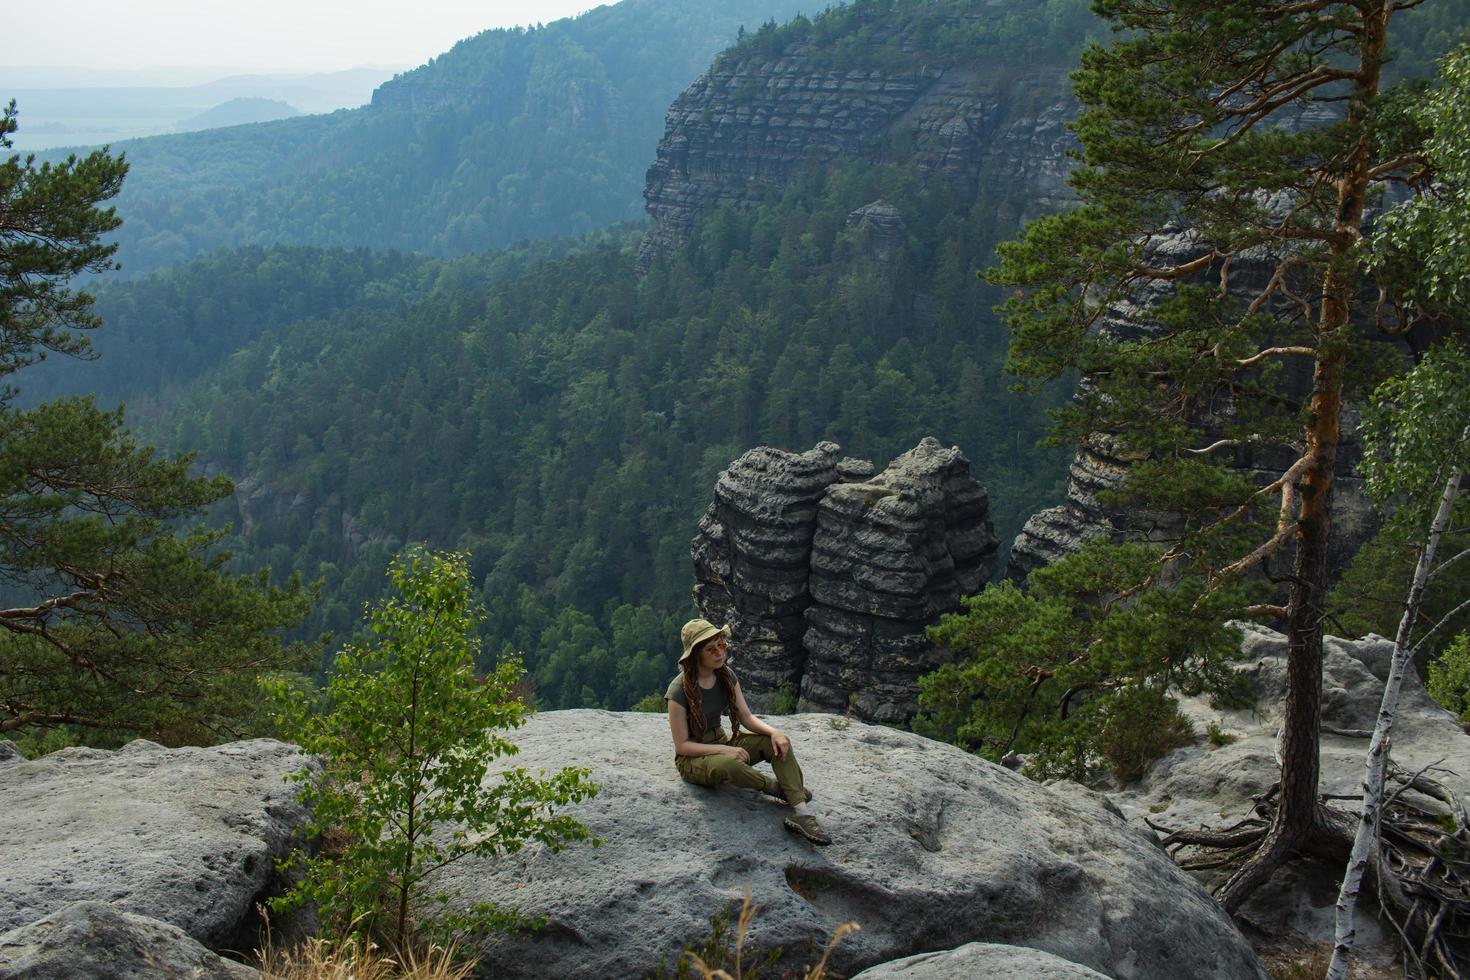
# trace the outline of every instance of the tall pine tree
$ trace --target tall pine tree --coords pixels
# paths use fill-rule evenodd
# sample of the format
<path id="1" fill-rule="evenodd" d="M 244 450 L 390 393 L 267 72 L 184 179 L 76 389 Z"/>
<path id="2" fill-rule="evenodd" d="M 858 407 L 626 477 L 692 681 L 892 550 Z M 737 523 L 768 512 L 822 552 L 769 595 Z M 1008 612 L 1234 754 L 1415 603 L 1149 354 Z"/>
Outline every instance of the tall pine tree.
<path id="1" fill-rule="evenodd" d="M 1285 860 L 1341 837 L 1342 827 L 1318 800 L 1322 627 L 1334 482 L 1345 397 L 1396 359 L 1388 345 L 1367 340 L 1366 333 L 1404 335 L 1437 311 L 1394 293 L 1413 273 L 1413 262 L 1376 262 L 1364 218 L 1385 187 L 1430 193 L 1432 175 L 1417 128 L 1404 122 L 1405 93 L 1383 88 L 1392 21 L 1421 0 L 1273 3 L 1256 0 L 1099 0 L 1093 8 L 1119 32 L 1114 44 L 1089 46 L 1073 79 L 1084 111 L 1075 124 L 1081 162 L 1070 180 L 1081 202 L 1067 213 L 1039 220 L 1001 249 L 993 281 L 1013 291 L 1003 310 L 1013 331 L 1010 369 L 1032 383 L 1080 369 L 1086 380 L 1074 405 L 1058 415 L 1058 435 L 1079 440 L 1104 431 L 1137 462 L 1115 492 L 1146 508 L 1183 512 L 1183 528 L 1131 586 L 1111 582 L 1113 599 L 1183 582 L 1197 591 L 1191 608 L 1203 610 L 1262 570 L 1286 589 L 1284 600 L 1268 597 L 1226 611 L 1274 621 L 1289 636 L 1289 679 L 1280 744 L 1281 781 L 1270 828 L 1190 837 L 1196 844 L 1246 847 L 1251 853 L 1218 894 L 1231 912 Z M 1097 329 L 1108 312 L 1146 300 L 1152 304 L 1150 328 L 1137 337 Z M 1245 473 L 1270 467 L 1271 476 L 1255 483 Z"/>
<path id="2" fill-rule="evenodd" d="M 178 530 L 178 524 L 233 492 L 229 480 L 190 477 L 188 456 L 167 459 L 138 444 L 123 426 L 122 412 L 101 412 L 89 398 L 64 399 L 29 409 L 16 408 L 15 373 L 52 353 L 88 357 L 87 331 L 98 326 L 90 296 L 70 285 L 77 274 L 110 269 L 115 246 L 103 240 L 121 221 L 104 203 L 118 193 L 128 167 L 122 158 L 101 151 L 53 165 L 11 155 L 0 164 L 0 408 L 0 734 L 26 734 L 67 725 L 82 739 L 143 735 L 172 743 L 237 733 L 248 724 L 255 675 L 289 666 L 294 659 L 273 633 L 301 622 L 309 599 L 297 584 L 275 590 L 261 577 L 238 577 L 222 571 L 227 555 L 211 552 L 217 532 Z M 18 124 L 13 101 L 0 116 L 0 152 Z"/>

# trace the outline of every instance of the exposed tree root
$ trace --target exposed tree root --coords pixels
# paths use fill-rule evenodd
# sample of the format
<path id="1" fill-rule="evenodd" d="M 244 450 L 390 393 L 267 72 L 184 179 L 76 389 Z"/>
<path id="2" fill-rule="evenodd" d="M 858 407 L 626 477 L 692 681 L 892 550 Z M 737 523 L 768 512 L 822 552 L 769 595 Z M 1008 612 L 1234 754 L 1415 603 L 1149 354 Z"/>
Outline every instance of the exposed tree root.
<path id="1" fill-rule="evenodd" d="M 1386 797 L 1378 843 L 1367 872 L 1375 888 L 1380 914 L 1399 937 L 1407 974 L 1416 978 L 1470 977 L 1470 817 L 1458 796 L 1426 771 L 1409 772 L 1391 764 L 1385 777 Z M 1341 868 L 1351 849 L 1357 816 L 1329 805 L 1329 797 L 1320 804 L 1316 829 L 1309 840 L 1292 841 L 1273 833 L 1277 786 L 1254 800 L 1252 815 L 1227 828 L 1190 830 L 1168 828 L 1147 822 L 1163 836 L 1162 844 L 1185 870 L 1236 869 L 1215 895 L 1232 915 L 1286 861 L 1306 857 L 1329 861 Z"/>

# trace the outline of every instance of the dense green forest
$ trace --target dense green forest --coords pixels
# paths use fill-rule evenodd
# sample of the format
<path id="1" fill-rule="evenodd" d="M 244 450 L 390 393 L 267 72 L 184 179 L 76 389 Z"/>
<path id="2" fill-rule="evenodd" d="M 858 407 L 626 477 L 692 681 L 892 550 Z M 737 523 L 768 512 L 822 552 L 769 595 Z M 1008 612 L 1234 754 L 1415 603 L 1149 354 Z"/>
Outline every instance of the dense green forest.
<path id="1" fill-rule="evenodd" d="M 718 212 L 683 251 L 656 262 L 642 281 L 635 275 L 636 239 L 618 236 L 489 286 L 475 276 L 440 274 L 422 291 L 432 263 L 400 275 L 401 303 L 382 293 L 374 304 L 266 330 L 193 386 L 148 408 L 140 427 L 166 445 L 199 448 L 203 461 L 241 479 L 227 514 L 242 561 L 325 579 L 326 590 L 308 628 L 347 631 L 380 587 L 387 559 L 410 541 L 469 551 L 490 616 L 487 641 L 492 652 L 524 654 L 544 705 L 626 705 L 659 687 L 671 663 L 670 637 L 688 612 L 688 545 L 719 470 L 751 446 L 764 443 L 802 450 L 827 437 L 881 464 L 929 433 L 963 448 L 990 489 L 999 532 L 1012 535 L 1031 508 L 1059 494 L 1064 457 L 1031 449 L 1042 426 L 1041 406 L 1007 394 L 999 372 L 1005 343 L 988 312 L 996 297 L 974 275 L 993 245 L 998 201 L 956 201 L 899 168 L 855 163 L 807 178 L 751 213 Z M 903 253 L 879 262 L 865 231 L 847 227 L 848 213 L 880 197 L 898 206 L 913 230 Z M 233 266 L 225 256 L 129 287 L 135 317 L 148 317 L 147 286 L 158 282 L 157 303 L 173 304 L 175 289 L 208 296 Z M 282 292 L 266 277 L 255 280 L 263 306 Z M 274 262 L 277 276 L 300 277 L 288 262 Z"/>
<path id="2" fill-rule="evenodd" d="M 784 25 L 769 20 L 756 31 L 743 34 L 739 42 L 716 58 L 716 68 L 749 57 L 776 57 L 799 45 L 803 63 L 819 69 L 846 71 L 860 58 L 863 68 L 877 67 L 887 71 L 912 70 L 945 62 L 975 60 L 978 55 L 990 63 L 1011 63 L 1044 55 L 1065 64 L 1075 59 L 1089 33 L 1099 26 L 1089 0 L 1040 0 L 1034 3 L 995 3 L 978 5 L 972 0 L 924 0 L 918 3 L 901 0 L 855 0 L 842 6 L 834 5 L 817 17 L 798 15 Z"/>
<path id="3" fill-rule="evenodd" d="M 99 288 L 101 363 L 44 365 L 20 394 L 29 400 L 82 389 L 127 402 L 143 433 L 168 448 L 200 450 L 202 465 L 238 478 L 240 491 L 216 514 L 242 567 L 297 571 L 326 587 L 305 631 L 349 632 L 396 551 L 414 541 L 473 553 L 475 581 L 490 611 L 486 642 L 491 655 L 523 654 L 543 705 L 626 705 L 662 686 L 676 625 L 689 612 L 688 544 L 720 468 L 758 443 L 802 450 L 825 438 L 881 465 L 929 433 L 964 449 L 990 493 L 1001 540 L 1060 495 L 1067 452 L 1036 449 L 1047 401 L 1012 396 L 1001 368 L 1008 338 L 991 311 L 998 295 L 976 278 L 1023 209 L 1018 187 L 988 185 L 963 201 L 924 183 L 902 161 L 817 167 L 749 213 L 708 214 L 685 248 L 636 276 L 637 228 L 626 227 L 456 259 L 284 243 L 318 241 L 447 253 L 599 226 L 632 213 L 631 204 L 593 213 L 577 201 L 614 201 L 606 175 L 649 160 L 664 106 L 698 68 L 671 64 L 669 34 L 639 33 L 649 17 L 717 44 L 719 31 L 761 21 L 755 2 L 722 7 L 629 0 L 541 30 L 487 32 L 381 89 L 373 109 L 134 145 L 126 230 L 161 263 L 241 237 L 263 244 L 214 252 L 170 271 Z M 796 54 L 842 72 L 889 60 L 987 49 L 1067 54 L 1088 25 L 1079 0 L 1048 1 L 1024 18 L 1020 6 L 862 0 L 818 17 L 749 30 L 729 56 Z M 1470 0 L 1415 11 L 1399 64 L 1424 64 L 1448 43 Z M 908 227 L 907 247 L 884 259 L 847 215 L 879 198 L 898 206 Z M 640 149 L 611 149 L 598 126 L 632 132 L 630 105 L 667 83 Z M 908 27 L 884 33 L 897 9 Z"/>
<path id="4" fill-rule="evenodd" d="M 459 255 L 531 239 L 573 236 L 641 215 L 642 179 L 660 135 L 667 106 L 742 28 L 826 5 L 818 0 L 625 0 L 541 28 L 487 30 L 378 88 L 371 105 L 362 109 L 120 143 L 132 168 L 117 208 L 124 219 L 119 257 L 127 273 L 142 273 L 192 259 L 223 244 L 316 244 Z"/>
<path id="5" fill-rule="evenodd" d="M 105 406 L 123 401 L 145 410 L 267 332 L 299 321 L 356 311 L 391 310 L 436 290 L 476 290 L 519 275 L 538 264 L 602 242 L 625 241 L 637 233 L 629 226 L 616 226 L 572 240 L 547 240 L 457 259 L 430 259 L 414 254 L 307 246 L 251 246 L 219 250 L 186 264 L 136 280 L 100 280 L 91 287 L 105 328 L 89 336 L 98 360 L 51 358 L 31 369 L 22 396 L 27 405 L 65 394 L 92 394 Z"/>

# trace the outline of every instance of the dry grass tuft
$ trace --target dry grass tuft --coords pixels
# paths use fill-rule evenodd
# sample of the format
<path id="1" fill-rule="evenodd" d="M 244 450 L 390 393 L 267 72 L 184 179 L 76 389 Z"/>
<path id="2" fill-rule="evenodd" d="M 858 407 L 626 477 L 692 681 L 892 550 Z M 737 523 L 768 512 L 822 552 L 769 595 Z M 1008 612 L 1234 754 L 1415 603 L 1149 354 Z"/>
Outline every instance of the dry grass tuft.
<path id="1" fill-rule="evenodd" d="M 260 970 L 265 980 L 467 980 L 477 962 L 460 960 L 455 949 L 434 946 L 424 951 L 407 951 L 393 957 L 373 943 L 350 942 L 335 945 L 313 938 L 290 950 L 278 950 L 268 944 L 260 952 Z"/>
<path id="2" fill-rule="evenodd" d="M 733 955 L 733 973 L 722 968 L 712 967 L 697 953 L 691 950 L 684 953 L 702 980 L 743 980 L 742 964 L 745 940 L 750 924 L 758 910 L 753 904 L 748 883 L 744 889 L 743 902 L 737 922 Z M 839 924 L 828 942 L 820 960 L 814 967 L 804 967 L 799 980 L 828 980 L 827 965 L 830 956 L 837 943 L 847 935 L 860 929 L 859 923 L 854 922 Z"/>

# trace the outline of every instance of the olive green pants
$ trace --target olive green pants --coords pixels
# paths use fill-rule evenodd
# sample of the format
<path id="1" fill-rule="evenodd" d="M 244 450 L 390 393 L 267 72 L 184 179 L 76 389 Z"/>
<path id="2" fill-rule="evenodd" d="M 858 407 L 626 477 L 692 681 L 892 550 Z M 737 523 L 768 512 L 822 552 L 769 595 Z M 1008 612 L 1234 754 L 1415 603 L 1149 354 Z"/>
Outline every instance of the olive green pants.
<path id="1" fill-rule="evenodd" d="M 676 756 L 676 766 L 684 781 L 707 787 L 728 783 L 744 788 L 762 790 L 767 782 L 766 776 L 754 768 L 756 763 L 769 762 L 787 801 L 793 805 L 806 800 L 802 770 L 794 758 L 794 751 L 788 751 L 783 759 L 776 759 L 769 736 L 746 733 L 730 740 L 721 727 L 704 739 L 706 744 L 718 743 L 731 745 L 744 749 L 750 757 L 750 764 L 742 762 L 739 758 L 724 754 L 693 757 Z"/>

